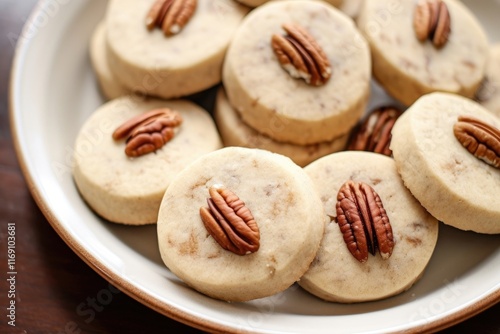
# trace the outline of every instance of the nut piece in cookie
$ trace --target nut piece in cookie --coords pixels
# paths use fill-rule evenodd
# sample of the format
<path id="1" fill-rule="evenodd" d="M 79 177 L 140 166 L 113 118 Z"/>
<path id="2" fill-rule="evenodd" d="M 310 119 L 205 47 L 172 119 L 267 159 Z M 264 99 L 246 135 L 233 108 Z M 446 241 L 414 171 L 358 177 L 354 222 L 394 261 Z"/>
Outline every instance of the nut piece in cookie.
<path id="1" fill-rule="evenodd" d="M 391 131 L 396 121 L 402 113 L 397 107 L 380 107 L 375 109 L 364 119 L 362 123 L 355 127 L 352 132 L 349 142 L 346 149 L 351 150 L 369 151 L 386 155 L 390 157 L 392 153 L 389 147 L 391 139 Z"/>

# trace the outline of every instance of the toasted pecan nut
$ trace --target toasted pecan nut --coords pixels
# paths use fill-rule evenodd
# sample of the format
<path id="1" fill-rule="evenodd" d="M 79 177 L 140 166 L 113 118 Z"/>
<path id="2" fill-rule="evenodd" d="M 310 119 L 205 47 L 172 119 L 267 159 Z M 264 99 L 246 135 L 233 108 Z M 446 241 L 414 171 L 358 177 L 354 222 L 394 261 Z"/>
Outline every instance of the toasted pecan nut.
<path id="1" fill-rule="evenodd" d="M 175 133 L 173 129 L 181 125 L 182 119 L 181 115 L 177 112 L 167 108 L 155 109 L 130 119 L 115 130 L 112 135 L 114 140 L 118 140 L 126 138 L 126 145 L 125 152 L 127 156 L 136 157 L 155 151 L 163 146 L 174 137 Z"/>
<path id="2" fill-rule="evenodd" d="M 309 85 L 318 86 L 325 84 L 331 76 L 332 71 L 330 63 L 325 53 L 314 38 L 304 28 L 297 24 L 284 24 L 283 28 L 287 34 L 285 35 L 274 34 L 271 40 L 271 44 L 274 52 L 283 68 L 294 78 L 303 78 Z"/>
<path id="3" fill-rule="evenodd" d="M 448 7 L 444 1 L 440 0 L 420 0 L 417 4 L 414 15 L 413 25 L 417 39 L 422 42 L 428 39 L 432 41 L 433 45 L 437 48 L 443 47 L 448 41 L 451 30 L 451 19 Z"/>
<path id="4" fill-rule="evenodd" d="M 383 259 L 389 258 L 392 254 L 395 243 L 390 222 L 381 200 L 379 196 L 372 187 L 365 183 L 350 180 L 343 184 L 338 193 L 337 198 L 336 210 L 337 214 L 336 220 L 343 235 L 343 238 L 350 252 L 358 261 L 363 263 L 368 260 L 368 253 L 375 255 L 377 249 Z"/>
<path id="5" fill-rule="evenodd" d="M 459 116 L 458 119 L 453 128 L 454 134 L 457 139 L 468 151 L 479 159 L 496 168 L 500 168 L 500 130 L 478 119 L 468 116 Z"/>
<path id="6" fill-rule="evenodd" d="M 156 26 L 161 28 L 166 36 L 170 36 L 179 33 L 192 17 L 197 7 L 197 0 L 157 0 L 151 8 L 146 17 L 146 25 L 148 30 L 152 30 Z"/>
<path id="7" fill-rule="evenodd" d="M 224 187 L 216 186 L 209 187 L 210 198 L 207 199 L 208 207 L 200 207 L 200 214 L 202 221 L 210 235 L 214 238 L 221 247 L 238 255 L 244 255 L 256 252 L 260 246 L 260 234 L 258 226 L 251 212 L 242 200 L 230 190 Z"/>
<path id="8" fill-rule="evenodd" d="M 392 152 L 389 148 L 392 136 L 391 135 L 391 131 L 396 121 L 402 113 L 397 107 L 380 107 L 375 109 L 366 117 L 362 123 L 353 130 L 347 148 L 349 150 L 356 150 L 373 152 L 391 156 Z"/>

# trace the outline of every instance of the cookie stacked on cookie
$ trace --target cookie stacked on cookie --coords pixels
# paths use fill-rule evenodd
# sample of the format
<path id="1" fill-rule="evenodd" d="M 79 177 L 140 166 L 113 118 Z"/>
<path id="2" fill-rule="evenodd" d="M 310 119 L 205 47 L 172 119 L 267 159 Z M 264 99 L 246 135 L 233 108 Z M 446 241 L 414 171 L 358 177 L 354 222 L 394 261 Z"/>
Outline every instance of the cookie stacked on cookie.
<path id="1" fill-rule="evenodd" d="M 364 113 L 370 91 L 371 66 L 368 46 L 350 18 L 326 3 L 311 1 L 284 1 L 267 3 L 252 11 L 245 19 L 238 29 L 228 50 L 223 69 L 223 83 L 226 92 L 218 95 L 216 114 L 234 112 L 240 122 L 273 141 L 286 144 L 300 155 L 304 152 L 318 151 L 315 146 L 329 147 L 332 152 L 344 143 L 350 130 Z M 253 138 L 249 136 L 232 143 L 251 147 Z M 294 159 L 302 165 L 310 162 L 320 156 L 313 153 L 308 160 Z M 234 136 L 223 135 L 225 141 L 234 141 Z M 229 103 L 235 111 L 222 110 Z M 224 129 L 224 124 L 219 121 L 219 126 Z M 228 133 L 229 129 L 220 131 Z"/>
<path id="2" fill-rule="evenodd" d="M 206 89 L 220 82 L 223 59 L 234 32 L 249 9 L 232 0 L 215 0 L 211 1 L 201 0 L 172 1 L 150 0 L 145 1 L 125 0 L 113 0 L 109 2 L 104 22 L 94 32 L 91 54 L 95 70 L 106 98 L 118 97 L 116 91 L 137 92 L 143 95 L 153 96 L 168 99 L 189 95 Z"/>

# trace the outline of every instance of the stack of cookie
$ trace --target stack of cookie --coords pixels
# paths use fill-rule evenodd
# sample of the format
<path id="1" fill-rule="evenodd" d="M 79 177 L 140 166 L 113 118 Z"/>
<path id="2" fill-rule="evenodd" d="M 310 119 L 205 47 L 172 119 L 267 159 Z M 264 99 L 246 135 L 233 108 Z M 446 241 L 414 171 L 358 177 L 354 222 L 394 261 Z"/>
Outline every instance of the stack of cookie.
<path id="1" fill-rule="evenodd" d="M 370 94 L 371 60 L 368 46 L 351 19 L 327 3 L 304 1 L 288 1 L 284 2 L 270 2 L 252 11 L 244 20 L 236 32 L 226 55 L 223 70 L 223 82 L 225 90 L 218 93 L 215 111 L 215 117 L 225 144 L 230 145 L 263 148 L 289 156 L 298 164 L 303 166 L 324 155 L 344 148 L 350 130 L 364 113 Z"/>
<path id="2" fill-rule="evenodd" d="M 131 92 L 167 99 L 190 95 L 201 91 L 219 83 L 221 79 L 221 70 L 224 57 L 234 32 L 250 9 L 231 0 L 201 1 L 192 0 L 180 1 L 170 8 L 172 1 L 154 1 L 114 0 L 109 3 L 104 21 L 95 30 L 91 47 L 91 59 L 106 98 L 115 98 Z"/>
<path id="3" fill-rule="evenodd" d="M 390 146 L 398 171 L 406 186 L 424 207 L 435 217 L 447 225 L 480 233 L 500 233 L 500 202 L 498 196 L 491 195 L 500 193 L 500 122 L 498 118 L 500 95 L 499 51 L 497 46 L 490 46 L 482 26 L 472 12 L 461 2 L 454 0 L 433 0 L 407 1 L 373 0 L 366 3 L 359 15 L 358 26 L 369 43 L 373 60 L 373 75 L 389 95 L 401 103 L 409 107 L 394 124 Z M 477 102 L 490 110 L 483 109 Z"/>
<path id="4" fill-rule="evenodd" d="M 173 178 L 190 163 L 202 155 L 221 148 L 222 144 L 215 124 L 208 111 L 193 103 L 182 98 L 220 83 L 223 60 L 233 33 L 250 9 L 231 0 L 203 1 L 190 0 L 178 1 L 156 1 L 114 0 L 109 2 L 105 18 L 96 28 L 91 43 L 91 59 L 103 95 L 110 101 L 96 110 L 82 127 L 75 143 L 74 166 L 74 178 L 81 195 L 96 213 L 110 221 L 130 225 L 152 224 L 156 222 L 161 199 Z"/>
<path id="5" fill-rule="evenodd" d="M 84 124 L 75 142 L 74 178 L 81 195 L 96 213 L 112 222 L 134 225 L 158 223 L 159 250 L 167 267 L 191 287 L 211 297 L 231 301 L 245 301 L 273 295 L 298 282 L 307 291 L 329 302 L 360 302 L 387 298 L 408 289 L 422 276 L 438 241 L 438 220 L 457 228 L 483 233 L 500 233 L 500 164 L 500 119 L 470 99 L 474 97 L 497 114 L 500 97 L 497 47 L 492 49 L 490 60 L 488 42 L 482 28 L 466 7 L 456 0 L 368 0 L 358 13 L 359 1 L 261 0 L 110 0 L 105 20 L 96 28 L 91 46 L 92 62 L 104 96 L 112 100 L 100 107 Z M 365 115 L 373 76 L 401 107 L 380 107 Z M 185 99 L 213 86 L 218 88 L 203 93 L 215 99 L 214 109 L 206 110 Z M 331 4 L 351 9 L 358 24 Z"/>

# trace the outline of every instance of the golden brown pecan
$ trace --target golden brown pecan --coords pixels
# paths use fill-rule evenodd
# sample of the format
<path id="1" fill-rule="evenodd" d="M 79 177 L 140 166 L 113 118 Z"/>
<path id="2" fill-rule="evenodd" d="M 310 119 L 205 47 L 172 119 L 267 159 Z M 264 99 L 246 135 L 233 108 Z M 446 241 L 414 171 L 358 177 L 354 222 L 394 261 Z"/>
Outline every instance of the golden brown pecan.
<path id="1" fill-rule="evenodd" d="M 256 252 L 260 246 L 260 232 L 252 214 L 241 199 L 227 188 L 220 186 L 213 186 L 209 188 L 210 198 L 207 199 L 208 207 L 200 207 L 200 213 L 201 219 L 210 235 L 214 238 L 221 247 L 238 255 L 244 255 Z"/>
<path id="2" fill-rule="evenodd" d="M 413 25 L 417 39 L 422 42 L 428 39 L 431 40 L 435 47 L 440 48 L 444 46 L 448 41 L 451 30 L 451 20 L 448 8 L 445 2 L 441 0 L 419 0 L 415 9 Z"/>
<path id="3" fill-rule="evenodd" d="M 162 29 L 165 35 L 170 36 L 179 33 L 181 30 L 188 22 L 193 15 L 197 5 L 197 0 L 156 0 L 147 15 L 146 20 L 146 25 L 149 31 L 150 30 L 157 26 Z"/>
<path id="4" fill-rule="evenodd" d="M 275 34 L 272 36 L 271 43 L 273 50 L 283 68 L 294 78 L 302 78 L 309 84 L 315 86 L 322 85 L 328 81 L 331 75 L 332 71 L 329 60 L 323 50 L 312 36 L 302 27 L 296 24 L 285 24 L 281 27 L 285 30 L 286 35 Z"/>
<path id="5" fill-rule="evenodd" d="M 478 119 L 468 116 L 459 116 L 458 119 L 453 128 L 455 136 L 458 140 L 468 151 L 479 159 L 496 168 L 500 168 L 500 130 L 497 128 Z"/>
<path id="6" fill-rule="evenodd" d="M 153 110 L 130 119 L 115 130 L 112 135 L 114 140 L 118 140 L 126 138 L 126 143 L 125 152 L 127 156 L 136 157 L 155 151 L 160 148 L 173 138 L 175 134 L 174 129 L 182 124 L 182 118 L 179 113 L 167 108 L 163 108 Z"/>
<path id="7" fill-rule="evenodd" d="M 392 152 L 389 147 L 392 136 L 391 135 L 391 131 L 396 121 L 402 113 L 400 110 L 395 107 L 380 107 L 375 109 L 365 118 L 363 122 L 354 129 L 347 147 L 348 150 L 368 151 L 391 156 Z"/>
<path id="8" fill-rule="evenodd" d="M 337 222 L 343 235 L 344 240 L 351 254 L 359 261 L 363 263 L 367 261 L 369 252 L 374 256 L 377 249 L 383 259 L 389 258 L 392 254 L 395 243 L 390 222 L 379 196 L 374 189 L 365 183 L 350 180 L 343 184 L 338 193 L 337 198 L 336 210 L 337 214 Z"/>

